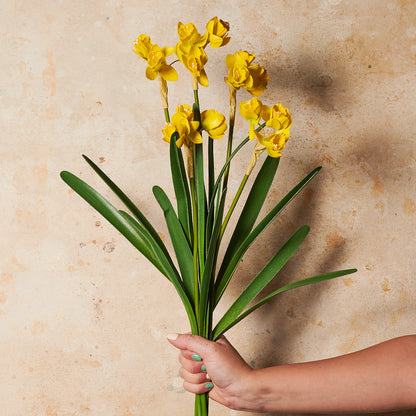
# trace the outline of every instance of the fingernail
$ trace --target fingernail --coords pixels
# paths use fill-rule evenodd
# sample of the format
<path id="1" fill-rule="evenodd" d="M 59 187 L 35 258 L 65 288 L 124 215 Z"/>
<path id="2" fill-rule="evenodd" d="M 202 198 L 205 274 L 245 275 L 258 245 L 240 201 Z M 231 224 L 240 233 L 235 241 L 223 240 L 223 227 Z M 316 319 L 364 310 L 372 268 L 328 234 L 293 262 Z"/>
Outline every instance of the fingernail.
<path id="1" fill-rule="evenodd" d="M 175 334 L 175 333 L 173 334 L 169 334 L 167 335 L 167 339 L 172 340 L 173 340 L 173 341 L 177 339 L 178 335 L 179 334 Z"/>
<path id="2" fill-rule="evenodd" d="M 201 368 L 202 371 L 207 371 L 206 368 L 205 364 L 203 364 Z"/>
<path id="3" fill-rule="evenodd" d="M 202 358 L 197 354 L 193 354 L 192 357 L 193 360 L 198 361 L 202 361 Z"/>
<path id="4" fill-rule="evenodd" d="M 205 386 L 206 389 L 212 389 L 214 387 L 213 383 L 207 383 Z"/>

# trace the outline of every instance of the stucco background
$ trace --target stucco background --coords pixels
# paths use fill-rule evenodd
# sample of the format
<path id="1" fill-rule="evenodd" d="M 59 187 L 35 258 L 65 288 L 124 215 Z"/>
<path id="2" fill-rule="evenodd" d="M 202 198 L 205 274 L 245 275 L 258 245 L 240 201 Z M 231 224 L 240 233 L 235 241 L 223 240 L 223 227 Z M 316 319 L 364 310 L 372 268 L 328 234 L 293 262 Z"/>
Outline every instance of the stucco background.
<path id="1" fill-rule="evenodd" d="M 262 100 L 270 105 L 278 101 L 289 107 L 295 122 L 264 212 L 314 167 L 322 164 L 322 172 L 249 251 L 225 297 L 222 310 L 291 233 L 300 225 L 310 224 L 310 236 L 273 286 L 334 269 L 357 267 L 357 274 L 284 294 L 230 331 L 228 336 L 248 362 L 257 367 L 325 358 L 353 351 L 396 336 L 415 333 L 416 163 L 415 143 L 416 51 L 416 3 L 412 0 L 215 1 L 109 0 L 3 0 L 0 15 L 1 194 L 0 285 L 0 414 L 10 416 L 142 416 L 154 414 L 188 415 L 193 413 L 193 396 L 184 392 L 178 375 L 177 352 L 164 340 L 167 332 L 188 331 L 186 316 L 173 288 L 129 243 L 63 183 L 58 174 L 64 169 L 75 173 L 110 197 L 105 186 L 81 158 L 81 153 L 90 156 L 135 200 L 169 242 L 163 216 L 152 196 L 151 186 L 158 183 L 172 194 L 169 176 L 167 144 L 160 139 L 163 120 L 157 83 L 144 79 L 145 63 L 131 51 L 133 40 L 144 32 L 161 46 L 177 43 L 176 22 L 194 22 L 202 33 L 207 21 L 215 15 L 230 22 L 232 40 L 226 48 L 209 50 L 208 75 L 211 87 L 200 90 L 201 106 L 227 112 L 228 89 L 225 83 L 224 55 L 243 49 L 256 53 L 256 61 L 267 68 L 271 80 Z M 170 84 L 170 106 L 193 100 L 189 74 L 178 65 L 180 81 Z M 233 165 L 230 185 L 236 189 L 251 151 L 247 147 Z M 212 403 L 212 414 L 220 416 L 240 414 Z M 237 121 L 236 138 L 247 136 L 247 122 Z M 225 150 L 225 140 L 217 144 L 218 158 Z M 240 92 L 237 100 L 249 99 L 248 93 Z"/>

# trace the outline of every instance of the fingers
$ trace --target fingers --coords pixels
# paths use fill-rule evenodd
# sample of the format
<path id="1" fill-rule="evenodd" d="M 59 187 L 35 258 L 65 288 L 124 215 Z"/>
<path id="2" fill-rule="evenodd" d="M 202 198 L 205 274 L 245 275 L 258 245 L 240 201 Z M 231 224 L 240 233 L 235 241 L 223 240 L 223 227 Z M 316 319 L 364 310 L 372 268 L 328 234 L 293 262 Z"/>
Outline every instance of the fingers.
<path id="1" fill-rule="evenodd" d="M 210 354 L 215 348 L 215 342 L 209 341 L 202 337 L 196 335 L 188 334 L 170 334 L 166 337 L 170 343 L 176 347 L 182 350 L 186 350 L 190 352 L 198 354 L 200 357 L 204 357 L 206 354 Z"/>
<path id="2" fill-rule="evenodd" d="M 196 361 L 191 358 L 188 358 L 188 355 L 181 352 L 179 356 L 179 361 L 183 368 L 185 368 L 188 372 L 193 374 L 205 372 L 206 370 L 204 363 L 201 361 Z"/>
<path id="3" fill-rule="evenodd" d="M 202 394 L 211 391 L 214 387 L 212 383 L 208 381 L 204 383 L 198 384 L 193 384 L 186 381 L 184 381 L 183 386 L 186 391 L 196 394 Z"/>

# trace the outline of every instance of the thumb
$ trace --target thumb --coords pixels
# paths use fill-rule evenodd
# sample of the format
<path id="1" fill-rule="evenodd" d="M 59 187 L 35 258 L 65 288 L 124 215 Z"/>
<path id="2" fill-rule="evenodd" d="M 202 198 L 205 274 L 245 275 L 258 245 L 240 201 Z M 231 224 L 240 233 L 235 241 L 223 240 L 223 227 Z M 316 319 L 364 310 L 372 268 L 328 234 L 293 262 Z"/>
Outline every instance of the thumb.
<path id="1" fill-rule="evenodd" d="M 201 356 L 202 357 L 212 352 L 215 346 L 215 343 L 204 338 L 200 336 L 189 334 L 168 334 L 167 337 L 168 341 L 178 349 L 191 351 Z"/>

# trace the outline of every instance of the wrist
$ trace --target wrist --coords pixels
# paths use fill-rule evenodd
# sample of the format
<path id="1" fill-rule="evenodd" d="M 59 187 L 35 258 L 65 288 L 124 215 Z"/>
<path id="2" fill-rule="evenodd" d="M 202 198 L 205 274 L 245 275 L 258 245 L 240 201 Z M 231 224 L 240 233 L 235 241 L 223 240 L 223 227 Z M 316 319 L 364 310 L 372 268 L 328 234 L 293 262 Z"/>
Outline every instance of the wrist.
<path id="1" fill-rule="evenodd" d="M 266 412 L 267 410 L 266 406 L 267 400 L 267 392 L 264 384 L 262 380 L 262 370 L 256 370 L 250 368 L 244 375 L 240 377 L 238 385 L 231 395 L 230 399 L 229 407 L 235 410 L 245 411 Z"/>

